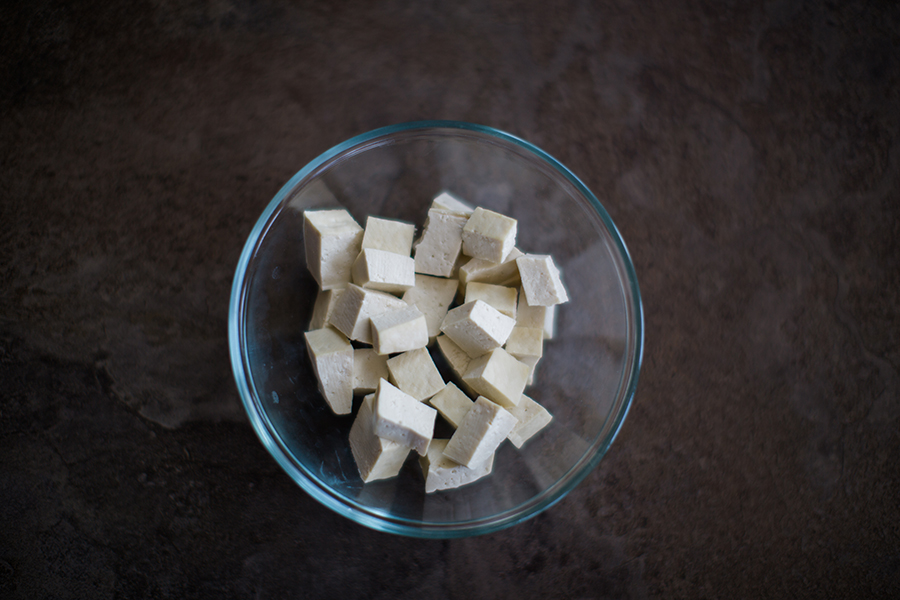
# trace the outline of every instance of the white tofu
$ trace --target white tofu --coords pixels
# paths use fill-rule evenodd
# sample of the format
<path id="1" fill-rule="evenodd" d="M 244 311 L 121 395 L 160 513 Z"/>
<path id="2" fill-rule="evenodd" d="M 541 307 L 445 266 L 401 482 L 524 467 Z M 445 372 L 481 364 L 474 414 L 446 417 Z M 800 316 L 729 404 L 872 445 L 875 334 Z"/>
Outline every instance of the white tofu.
<path id="1" fill-rule="evenodd" d="M 550 306 L 563 303 L 568 301 L 568 296 L 560 278 L 560 273 L 551 256 L 527 254 L 516 259 L 519 270 L 523 290 L 528 304 L 532 306 Z"/>
<path id="2" fill-rule="evenodd" d="M 536 365 L 542 356 L 544 333 L 542 329 L 515 326 L 505 345 L 506 351 L 512 356 L 521 362 L 529 366 L 529 376 L 527 382 L 528 386 L 533 383 L 533 376 Z"/>
<path id="3" fill-rule="evenodd" d="M 372 341 L 376 352 L 383 355 L 413 350 L 427 346 L 428 340 L 427 326 L 424 315 L 415 307 L 403 303 L 403 308 L 390 311 L 371 317 Z"/>
<path id="4" fill-rule="evenodd" d="M 472 407 L 475 403 L 471 399 L 454 384 L 451 382 L 446 384 L 447 385 L 427 401 L 432 406 L 455 428 L 459 426 L 466 414 Z"/>
<path id="5" fill-rule="evenodd" d="M 404 392 L 420 401 L 427 400 L 444 388 L 444 382 L 427 349 L 421 348 L 397 355 L 387 361 L 390 382 Z"/>
<path id="6" fill-rule="evenodd" d="M 424 455 L 432 438 L 437 411 L 433 408 L 415 399 L 392 385 L 386 380 L 382 379 L 375 394 L 373 406 L 374 424 L 374 431 L 377 436 L 393 441 L 415 450 L 420 455 Z"/>
<path id="7" fill-rule="evenodd" d="M 350 284 L 339 297 L 330 317 L 330 323 L 350 339 L 369 344 L 372 344 L 371 317 L 379 315 L 390 310 L 397 310 L 407 308 L 407 304 L 395 296 L 374 290 L 367 290 L 355 285 Z"/>
<path id="8" fill-rule="evenodd" d="M 504 261 L 498 264 L 484 259 L 472 258 L 458 268 L 458 275 L 460 282 L 460 288 L 464 291 L 469 282 L 476 282 L 492 283 L 497 285 L 514 286 L 519 286 L 519 274 L 516 259 L 524 254 L 517 248 L 513 248 Z"/>
<path id="9" fill-rule="evenodd" d="M 422 236 L 415 246 L 415 269 L 416 273 L 447 277 L 452 276 L 462 247 L 462 232 L 469 218 L 437 209 L 428 210 L 428 216 Z"/>
<path id="10" fill-rule="evenodd" d="M 507 340 L 505 348 L 509 354 L 519 360 L 526 358 L 533 358 L 538 359 L 542 357 L 543 347 L 543 329 L 515 326 Z"/>
<path id="11" fill-rule="evenodd" d="M 443 210 L 448 212 L 467 217 L 472 214 L 474 208 L 450 193 L 445 191 L 435 197 L 432 203 L 431 208 Z"/>
<path id="12" fill-rule="evenodd" d="M 352 282 L 364 288 L 394 293 L 402 293 L 415 285 L 415 261 L 410 257 L 382 250 L 368 248 L 362 250 L 352 267 Z"/>
<path id="13" fill-rule="evenodd" d="M 362 250 L 368 248 L 381 250 L 410 257 L 415 228 L 414 224 L 398 221 L 368 216 L 361 245 Z"/>
<path id="14" fill-rule="evenodd" d="M 440 334 L 436 339 L 437 344 L 441 352 L 456 375 L 461 379 L 463 375 L 467 372 L 469 363 L 472 361 L 469 355 L 450 338 L 444 334 Z"/>
<path id="15" fill-rule="evenodd" d="M 469 468 L 454 461 L 443 454 L 449 439 L 433 439 L 425 456 L 418 459 L 425 479 L 425 489 L 426 493 L 455 488 L 474 482 L 488 475 L 492 472 L 494 457 L 493 453 L 489 458 L 473 468 Z"/>
<path id="16" fill-rule="evenodd" d="M 470 282 L 466 289 L 465 298 L 465 303 L 471 302 L 475 300 L 481 300 L 487 303 L 502 313 L 514 319 L 516 315 L 518 292 L 517 288 L 479 282 Z"/>
<path id="17" fill-rule="evenodd" d="M 458 283 L 456 279 L 449 279 L 415 274 L 415 286 L 404 293 L 402 299 L 409 304 L 417 307 L 425 316 L 430 344 L 436 337 L 440 332 L 440 327 L 454 299 Z"/>
<path id="18" fill-rule="evenodd" d="M 320 288 L 324 290 L 345 287 L 351 280 L 351 268 L 360 250 L 363 234 L 363 230 L 346 209 L 330 210 L 304 211 L 303 232 L 307 266 Z"/>
<path id="19" fill-rule="evenodd" d="M 352 408 L 353 386 L 353 370 L 354 354 L 352 346 L 345 336 L 333 328 L 329 327 L 321 329 L 309 331 L 304 334 L 307 350 L 317 378 L 319 389 L 332 411 L 337 415 L 349 414 Z"/>
<path id="20" fill-rule="evenodd" d="M 449 311 L 442 324 L 441 331 L 447 335 L 471 357 L 476 358 L 504 344 L 515 325 L 515 320 L 508 316 L 503 314 L 482 300 L 476 300 L 453 309 Z"/>
<path id="21" fill-rule="evenodd" d="M 354 374 L 353 383 L 353 394 L 367 394 L 375 391 L 380 379 L 389 377 L 389 372 L 387 366 L 387 355 L 380 355 L 372 348 L 359 348 L 354 350 L 354 355 L 353 370 Z"/>
<path id="22" fill-rule="evenodd" d="M 503 407 L 512 407 L 519 403 L 526 384 L 530 370 L 528 366 L 514 358 L 502 348 L 498 348 L 483 356 L 472 360 L 466 373 L 463 377 L 463 381 L 469 385 L 477 392 Z"/>
<path id="23" fill-rule="evenodd" d="M 462 232 L 463 252 L 469 256 L 486 260 L 495 263 L 502 263 L 516 244 L 517 221 L 504 215 L 478 207 L 474 211 L 466 223 Z"/>
<path id="24" fill-rule="evenodd" d="M 330 322 L 330 317 L 343 289 L 342 288 L 327 290 L 319 290 L 317 296 L 314 306 L 312 316 L 310 321 L 309 330 L 321 329 L 327 326 Z"/>
<path id="25" fill-rule="evenodd" d="M 552 339 L 555 333 L 555 327 L 556 305 L 548 306 L 530 306 L 527 301 L 524 292 L 520 292 L 516 318 L 517 326 L 531 328 L 537 328 L 542 329 L 544 339 Z"/>
<path id="26" fill-rule="evenodd" d="M 445 456 L 471 469 L 489 459 L 505 439 L 518 421 L 507 411 L 481 395 L 476 401 L 452 436 L 444 451 Z"/>
<path id="27" fill-rule="evenodd" d="M 507 410 L 517 419 L 517 423 L 508 435 L 508 439 L 518 448 L 522 447 L 524 443 L 551 422 L 552 416 L 545 408 L 528 396 L 523 395 L 518 405 Z"/>
<path id="28" fill-rule="evenodd" d="M 374 432 L 374 420 L 372 406 L 374 394 L 366 397 L 361 405 L 351 428 L 349 436 L 350 447 L 362 480 L 367 483 L 371 481 L 393 477 L 397 475 L 402 467 L 410 451 L 408 447 L 398 443 L 378 437 Z"/>

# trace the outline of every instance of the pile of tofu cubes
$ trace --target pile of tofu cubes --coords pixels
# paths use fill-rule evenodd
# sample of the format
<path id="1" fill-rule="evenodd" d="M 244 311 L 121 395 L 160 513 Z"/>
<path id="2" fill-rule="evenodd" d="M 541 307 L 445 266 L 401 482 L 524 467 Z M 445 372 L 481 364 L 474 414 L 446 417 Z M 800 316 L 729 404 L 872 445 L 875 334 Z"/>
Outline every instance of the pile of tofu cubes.
<path id="1" fill-rule="evenodd" d="M 555 306 L 569 300 L 552 257 L 524 253 L 516 248 L 517 220 L 483 208 L 473 208 L 446 191 L 433 200 L 421 235 L 414 245 L 414 224 L 368 216 L 364 230 L 345 209 L 305 211 L 303 229 L 307 266 L 320 287 L 305 340 L 321 393 L 331 410 L 338 415 L 351 414 L 354 395 L 364 395 L 350 430 L 349 443 L 363 482 L 397 476 L 412 449 L 419 455 L 427 493 L 468 484 L 492 473 L 495 450 L 507 438 L 518 448 L 553 419 L 547 410 L 524 394 L 542 354 L 543 342 L 554 335 Z M 456 377 L 445 383 L 428 349 L 441 353 Z M 449 439 L 434 439 L 435 424 L 440 415 L 455 431 Z"/>

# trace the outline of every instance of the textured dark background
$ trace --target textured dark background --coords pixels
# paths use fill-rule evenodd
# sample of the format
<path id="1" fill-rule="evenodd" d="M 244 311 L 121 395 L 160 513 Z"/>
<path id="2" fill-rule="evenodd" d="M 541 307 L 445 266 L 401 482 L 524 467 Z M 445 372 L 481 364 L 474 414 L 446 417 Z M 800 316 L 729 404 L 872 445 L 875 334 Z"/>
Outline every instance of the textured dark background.
<path id="1" fill-rule="evenodd" d="M 32 0 L 0 3 L 0 598 L 403 598 L 900 597 L 900 9 L 896 2 L 443 2 L 289 2 L 240 0 L 104 2 Z M 310 159 L 344 139 L 379 126 L 422 118 L 461 119 L 498 127 L 538 144 L 571 168 L 601 198 L 629 245 L 641 284 L 646 311 L 646 351 L 641 380 L 631 413 L 606 459 L 577 489 L 546 513 L 509 530 L 469 540 L 417 541 L 372 532 L 321 508 L 281 472 L 256 439 L 239 405 L 227 357 L 226 312 L 233 269 L 251 225 L 281 185 Z"/>

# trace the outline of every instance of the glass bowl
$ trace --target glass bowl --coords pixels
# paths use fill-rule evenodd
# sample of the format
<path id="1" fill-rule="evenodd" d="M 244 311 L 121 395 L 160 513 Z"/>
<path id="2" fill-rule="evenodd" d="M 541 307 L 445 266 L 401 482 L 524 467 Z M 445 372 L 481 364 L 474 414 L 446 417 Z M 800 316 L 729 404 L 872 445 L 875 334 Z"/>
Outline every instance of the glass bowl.
<path id="1" fill-rule="evenodd" d="M 417 537 L 446 538 L 483 534 L 516 524 L 552 506 L 582 480 L 601 460 L 618 432 L 633 400 L 642 357 L 643 315 L 636 275 L 623 240 L 601 203 L 566 167 L 533 145 L 496 129 L 461 122 L 429 121 L 390 126 L 354 137 L 317 157 L 290 179 L 265 209 L 248 238 L 236 270 L 229 313 L 229 350 L 239 393 L 256 433 L 271 454 L 298 485 L 328 508 L 372 529 Z M 414 451 L 396 478 L 363 484 L 347 442 L 353 416 L 334 416 L 320 395 L 304 341 L 318 286 L 305 266 L 302 224 L 304 209 L 344 206 L 362 226 L 369 214 L 416 223 L 419 232 L 432 199 L 443 190 L 474 204 L 518 219 L 517 247 L 526 252 L 552 255 L 559 266 L 571 301 L 558 307 L 555 336 L 547 342 L 527 394 L 551 411 L 554 420 L 520 450 L 505 442 L 497 451 L 492 475 L 465 487 L 426 495 L 424 482 Z"/>

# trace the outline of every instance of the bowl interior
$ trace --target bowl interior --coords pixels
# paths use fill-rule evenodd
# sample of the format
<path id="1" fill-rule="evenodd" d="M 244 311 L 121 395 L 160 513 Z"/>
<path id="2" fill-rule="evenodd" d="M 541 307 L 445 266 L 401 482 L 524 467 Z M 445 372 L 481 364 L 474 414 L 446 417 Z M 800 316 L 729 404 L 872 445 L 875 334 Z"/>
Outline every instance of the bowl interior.
<path id="1" fill-rule="evenodd" d="M 257 434 L 285 470 L 307 491 L 329 507 L 365 525 L 387 531 L 425 537 L 453 537 L 495 530 L 534 515 L 563 496 L 598 462 L 616 434 L 631 402 L 640 364 L 642 333 L 640 299 L 631 263 L 616 229 L 599 203 L 567 170 L 536 148 L 495 130 L 453 122 L 396 126 L 355 138 L 319 157 L 298 174 L 275 197 L 249 238 L 236 275 L 230 318 L 232 360 L 243 401 Z M 368 214 L 414 222 L 419 233 L 432 199 L 444 189 L 472 203 L 518 219 L 518 247 L 525 252 L 552 255 L 560 268 L 571 300 L 558 308 L 555 337 L 547 341 L 532 384 L 525 392 L 552 412 L 554 421 L 520 450 L 505 442 L 498 451 L 492 476 L 460 489 L 426 495 L 420 468 L 413 452 L 398 478 L 362 484 L 347 439 L 353 416 L 334 416 L 319 394 L 303 339 L 318 289 L 306 267 L 302 231 L 304 209 L 344 206 L 363 227 Z M 448 380 L 450 374 L 435 350 L 436 361 Z"/>

